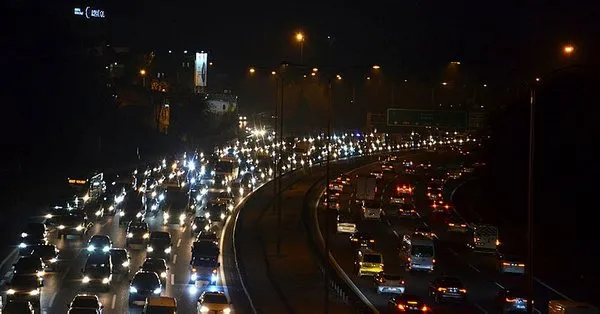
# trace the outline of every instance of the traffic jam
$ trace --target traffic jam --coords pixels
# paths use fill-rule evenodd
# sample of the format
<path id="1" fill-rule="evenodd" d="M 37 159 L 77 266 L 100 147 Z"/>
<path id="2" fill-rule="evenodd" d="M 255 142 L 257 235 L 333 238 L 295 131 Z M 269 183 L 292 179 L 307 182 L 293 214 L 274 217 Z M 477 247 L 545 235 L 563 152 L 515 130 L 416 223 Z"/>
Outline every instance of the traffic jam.
<path id="1" fill-rule="evenodd" d="M 7 283 L 3 303 L 3 309 L 55 311 L 54 302 L 68 303 L 68 313 L 80 313 L 87 310 L 100 312 L 104 309 L 119 312 L 137 308 L 147 313 L 156 313 L 163 309 L 176 310 L 183 294 L 194 299 L 193 308 L 200 313 L 218 311 L 229 313 L 235 310 L 223 286 L 223 273 L 220 262 L 222 231 L 242 199 L 277 175 L 276 166 L 280 174 L 322 163 L 327 159 L 327 138 L 323 133 L 301 138 L 285 138 L 280 143 L 274 132 L 247 128 L 244 136 L 215 149 L 212 153 L 190 152 L 117 173 L 97 173 L 88 177 L 67 178 L 73 196 L 48 206 L 42 219 L 34 219 L 25 226 L 17 245 L 18 255 Z M 386 153 L 401 150 L 419 150 L 425 142 L 409 139 L 393 139 L 382 133 L 363 134 L 351 132 L 332 136 L 330 158 L 339 159 Z M 188 265 L 184 276 L 178 275 L 177 257 Z M 180 243 L 190 243 L 188 252 L 180 247 Z M 121 285 L 128 293 L 121 293 Z"/>

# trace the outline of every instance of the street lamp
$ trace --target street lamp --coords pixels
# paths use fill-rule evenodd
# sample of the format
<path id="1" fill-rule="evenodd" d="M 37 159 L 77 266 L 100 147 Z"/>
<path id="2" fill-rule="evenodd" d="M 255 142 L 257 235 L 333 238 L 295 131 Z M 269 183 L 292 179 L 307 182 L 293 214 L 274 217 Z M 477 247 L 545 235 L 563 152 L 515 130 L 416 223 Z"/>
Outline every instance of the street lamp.
<path id="1" fill-rule="evenodd" d="M 563 47 L 563 51 L 565 55 L 569 56 L 573 54 L 575 50 L 575 47 L 572 45 L 567 45 Z"/>
<path id="2" fill-rule="evenodd" d="M 141 69 L 139 72 L 143 79 L 143 86 L 145 89 L 146 85 L 146 71 L 145 69 Z"/>
<path id="3" fill-rule="evenodd" d="M 304 62 L 303 61 L 303 44 L 305 40 L 305 37 L 303 33 L 301 32 L 297 32 L 295 36 L 296 41 L 300 43 L 300 63 Z"/>
<path id="4" fill-rule="evenodd" d="M 253 74 L 257 71 L 256 70 L 254 67 L 250 67 L 249 69 L 249 73 L 252 74 Z"/>
<path id="5" fill-rule="evenodd" d="M 380 66 L 378 65 L 374 65 L 371 67 L 375 70 L 379 70 L 380 68 Z"/>

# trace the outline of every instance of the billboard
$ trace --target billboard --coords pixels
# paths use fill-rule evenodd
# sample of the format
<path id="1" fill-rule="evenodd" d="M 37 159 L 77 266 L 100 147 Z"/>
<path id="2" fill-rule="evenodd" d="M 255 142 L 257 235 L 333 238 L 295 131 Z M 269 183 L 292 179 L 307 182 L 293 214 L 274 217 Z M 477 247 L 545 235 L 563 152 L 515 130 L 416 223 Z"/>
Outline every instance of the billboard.
<path id="1" fill-rule="evenodd" d="M 196 87 L 206 87 L 207 85 L 207 53 L 203 52 L 199 52 L 201 53 L 196 53 L 195 60 L 195 71 L 194 75 L 195 79 L 194 81 Z"/>
<path id="2" fill-rule="evenodd" d="M 394 126 L 417 127 L 443 127 L 465 129 L 468 127 L 468 115 L 466 111 L 453 111 L 431 110 L 399 109 L 392 108 L 387 109 L 387 126 Z"/>

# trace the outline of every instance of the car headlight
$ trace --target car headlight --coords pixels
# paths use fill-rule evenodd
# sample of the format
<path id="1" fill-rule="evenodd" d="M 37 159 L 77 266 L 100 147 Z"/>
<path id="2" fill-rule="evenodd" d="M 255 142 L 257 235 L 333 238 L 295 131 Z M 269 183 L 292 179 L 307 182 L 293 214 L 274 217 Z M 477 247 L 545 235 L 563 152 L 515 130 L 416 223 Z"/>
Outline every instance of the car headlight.
<path id="1" fill-rule="evenodd" d="M 228 207 L 228 208 L 231 212 L 232 210 L 233 212 L 234 206 L 230 204 Z"/>
<path id="2" fill-rule="evenodd" d="M 208 231 L 210 228 L 208 224 L 206 226 L 205 224 L 204 230 Z"/>
<path id="3" fill-rule="evenodd" d="M 168 213 L 164 213 L 163 217 L 164 217 L 165 220 L 169 219 L 170 215 Z"/>
<path id="4" fill-rule="evenodd" d="M 129 261 L 126 261 L 122 263 L 122 267 L 129 267 Z"/>
<path id="5" fill-rule="evenodd" d="M 29 295 L 30 295 L 34 296 L 39 295 L 40 292 L 39 289 L 33 289 L 35 290 L 31 290 L 29 293 Z"/>
<path id="6" fill-rule="evenodd" d="M 160 287 L 158 288 L 157 288 L 153 291 L 155 295 L 156 294 L 160 294 L 162 290 Z"/>
<path id="7" fill-rule="evenodd" d="M 83 284 L 84 283 L 88 283 L 90 282 L 90 278 L 88 276 L 84 276 L 82 279 Z"/>
<path id="8" fill-rule="evenodd" d="M 80 225 L 76 227 L 76 230 L 79 231 L 83 230 L 83 226 L 81 225 Z"/>
<path id="9" fill-rule="evenodd" d="M 160 194 L 162 195 L 159 195 L 159 200 L 162 201 L 166 198 L 165 197 L 164 194 Z"/>
<path id="10" fill-rule="evenodd" d="M 171 253 L 171 247 L 167 247 L 164 251 L 164 253 L 169 254 Z"/>
<path id="11" fill-rule="evenodd" d="M 16 293 L 17 292 L 13 289 L 8 289 L 7 292 L 8 295 L 12 295 Z"/>
<path id="12" fill-rule="evenodd" d="M 148 239 L 149 237 L 149 233 L 145 233 L 143 236 L 143 239 Z"/>
<path id="13" fill-rule="evenodd" d="M 161 272 L 160 277 L 162 278 L 166 278 L 167 274 L 166 272 Z"/>
<path id="14" fill-rule="evenodd" d="M 155 204 L 154 204 L 151 206 L 151 210 L 154 211 L 158 209 L 158 206 Z"/>
<path id="15" fill-rule="evenodd" d="M 127 238 L 132 238 L 133 236 L 133 232 L 132 234 L 131 232 L 127 234 Z"/>
<path id="16" fill-rule="evenodd" d="M 24 232 L 22 234 L 21 232 L 21 237 L 24 238 L 28 237 L 28 234 Z"/>
<path id="17" fill-rule="evenodd" d="M 209 219 L 210 217 L 210 213 L 208 212 L 205 213 L 205 218 Z"/>
<path id="18" fill-rule="evenodd" d="M 59 260 L 56 258 L 51 258 L 49 261 L 51 264 L 55 263 Z"/>
<path id="19" fill-rule="evenodd" d="M 124 211 L 120 211 L 119 214 L 119 216 L 123 217 L 125 214 L 125 212 Z"/>
<path id="20" fill-rule="evenodd" d="M 111 211 L 115 210 L 114 209 L 114 206 L 112 205 L 110 206 L 109 206 L 108 210 Z"/>
<path id="21" fill-rule="evenodd" d="M 139 212 L 137 213 L 136 214 L 136 218 L 139 218 L 143 215 L 141 214 L 143 213 Z"/>
<path id="22" fill-rule="evenodd" d="M 129 289 L 130 293 L 137 293 L 137 291 L 136 287 L 132 286 L 131 285 Z"/>
<path id="23" fill-rule="evenodd" d="M 96 211 L 95 214 L 96 216 L 100 216 L 102 213 L 102 211 L 100 210 Z"/>
<path id="24" fill-rule="evenodd" d="M 46 214 L 45 217 L 46 219 L 50 219 L 54 217 L 53 216 L 52 214 Z"/>
<path id="25" fill-rule="evenodd" d="M 28 246 L 24 243 L 22 241 L 19 245 L 19 248 L 25 248 Z"/>
<path id="26" fill-rule="evenodd" d="M 153 252 L 154 250 L 152 246 L 148 246 L 147 248 L 147 252 Z"/>
<path id="27" fill-rule="evenodd" d="M 184 221 L 186 217 L 186 215 L 185 214 L 181 214 L 179 217 L 180 222 L 181 221 Z"/>
<path id="28" fill-rule="evenodd" d="M 227 314 L 231 313 L 231 309 L 228 307 L 224 309 L 223 308 L 223 313 L 226 314 Z"/>
<path id="29" fill-rule="evenodd" d="M 108 277 L 106 277 L 102 279 L 102 283 L 104 284 L 108 284 L 110 282 L 110 278 Z"/>
<path id="30" fill-rule="evenodd" d="M 203 305 L 204 306 L 201 306 L 200 310 L 202 313 L 206 313 L 209 312 L 209 308 Z"/>
<path id="31" fill-rule="evenodd" d="M 221 213 L 220 216 L 221 219 L 225 219 L 226 215 L 223 213 Z"/>
<path id="32" fill-rule="evenodd" d="M 192 227 L 193 230 L 196 230 L 197 228 L 196 224 L 193 224 Z"/>
<path id="33" fill-rule="evenodd" d="M 64 225 L 60 225 L 59 224 L 58 229 L 63 230 L 61 229 L 65 229 L 65 226 Z"/>
<path id="34" fill-rule="evenodd" d="M 109 246 L 104 246 L 102 251 L 105 252 L 109 252 L 110 248 Z"/>
<path id="35" fill-rule="evenodd" d="M 95 247 L 93 245 L 89 245 L 87 248 L 88 251 L 91 252 L 95 250 Z"/>
<path id="36" fill-rule="evenodd" d="M 191 276 L 191 280 L 194 281 L 196 281 L 198 277 L 196 273 L 193 273 Z"/>

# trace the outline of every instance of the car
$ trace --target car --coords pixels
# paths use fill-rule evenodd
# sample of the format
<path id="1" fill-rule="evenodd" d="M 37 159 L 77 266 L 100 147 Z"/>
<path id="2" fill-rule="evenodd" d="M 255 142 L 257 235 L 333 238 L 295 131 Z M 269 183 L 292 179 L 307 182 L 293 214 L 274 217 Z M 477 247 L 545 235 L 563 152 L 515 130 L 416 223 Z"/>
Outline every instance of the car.
<path id="1" fill-rule="evenodd" d="M 18 275 L 34 275 L 42 278 L 45 274 L 45 266 L 41 258 L 36 256 L 24 256 L 19 258 L 15 264 L 13 264 L 13 274 Z"/>
<path id="2" fill-rule="evenodd" d="M 173 314 L 177 313 L 177 301 L 174 297 L 158 296 L 147 297 L 144 307 L 143 313 L 152 314 Z"/>
<path id="3" fill-rule="evenodd" d="M 433 232 L 429 226 L 423 223 L 416 226 L 415 227 L 413 230 L 413 234 L 421 235 L 430 238 L 437 238 L 437 235 Z"/>
<path id="4" fill-rule="evenodd" d="M 432 205 L 431 205 L 433 214 L 434 213 L 444 213 L 449 214 L 447 213 L 452 213 L 453 209 L 453 207 L 449 202 L 445 201 L 442 199 L 432 200 Z"/>
<path id="5" fill-rule="evenodd" d="M 371 234 L 363 232 L 358 232 L 351 235 L 350 236 L 350 242 L 354 248 L 364 248 L 371 247 L 376 244 L 374 243 L 376 242 L 374 238 Z"/>
<path id="6" fill-rule="evenodd" d="M 123 248 L 112 248 L 110 251 L 111 259 L 112 264 L 113 262 L 113 272 L 116 274 L 120 274 L 126 276 L 129 274 L 130 266 L 130 257 L 127 250 Z"/>
<path id="7" fill-rule="evenodd" d="M 505 246 L 502 248 L 502 252 L 498 252 L 497 256 L 498 258 L 498 268 L 501 273 L 510 274 L 521 275 L 525 274 L 525 258 L 522 258 L 527 255 L 522 248 L 510 248 Z"/>
<path id="8" fill-rule="evenodd" d="M 196 237 L 194 242 L 199 242 L 206 241 L 211 242 L 215 245 L 218 245 L 219 241 L 219 238 L 217 233 L 216 232 L 208 231 L 204 231 L 199 234 Z"/>
<path id="9" fill-rule="evenodd" d="M 337 233 L 351 234 L 355 234 L 358 230 L 354 218 L 350 213 L 346 211 L 343 211 L 338 214 L 336 220 L 337 218 L 336 229 Z"/>
<path id="10" fill-rule="evenodd" d="M 144 222 L 132 221 L 128 225 L 126 231 L 126 245 L 128 246 L 131 244 L 142 244 L 146 243 L 150 235 L 149 231 L 148 224 Z"/>
<path id="11" fill-rule="evenodd" d="M 513 285 L 512 287 L 505 286 L 505 288 L 500 290 L 497 296 L 498 304 L 501 311 L 503 313 L 527 312 L 527 305 L 528 301 L 527 296 L 527 291 L 525 283 L 521 282 Z"/>
<path id="12" fill-rule="evenodd" d="M 437 184 L 433 183 L 431 183 L 427 186 L 427 190 L 426 194 L 428 199 L 433 201 L 441 199 L 443 196 L 443 190 L 441 186 Z"/>
<path id="13" fill-rule="evenodd" d="M 33 305 L 31 302 L 24 300 L 9 300 L 4 306 L 0 312 L 0 313 L 9 314 L 34 314 L 35 312 Z"/>
<path id="14" fill-rule="evenodd" d="M 129 305 L 139 305 L 143 306 L 147 297 L 160 296 L 162 292 L 162 287 L 161 282 L 159 276 L 155 272 L 145 271 L 139 270 L 141 271 L 137 271 L 130 282 L 129 291 Z"/>
<path id="15" fill-rule="evenodd" d="M 31 254 L 32 246 L 40 244 L 47 244 L 47 228 L 45 223 L 31 222 L 33 223 L 28 223 L 21 234 L 21 241 L 19 244 L 19 252 L 21 256 L 25 256 Z"/>
<path id="16" fill-rule="evenodd" d="M 389 299 L 388 304 L 389 313 L 427 313 L 431 311 L 430 307 L 427 306 L 421 298 L 415 295 L 409 294 L 404 294 L 396 296 Z"/>
<path id="17" fill-rule="evenodd" d="M 83 239 L 88 230 L 90 226 L 86 215 L 80 213 L 71 214 L 59 217 L 58 221 L 57 232 L 57 236 L 60 240 L 61 236 L 65 238 L 69 235 L 74 235 L 79 236 L 80 239 Z"/>
<path id="18" fill-rule="evenodd" d="M 461 220 L 457 217 L 451 217 L 448 219 L 447 226 L 447 231 L 450 232 L 455 232 L 464 233 L 468 231 L 469 227 L 467 223 Z"/>
<path id="19" fill-rule="evenodd" d="M 55 245 L 49 244 L 40 244 L 33 247 L 33 252 L 32 250 L 31 256 L 35 257 L 40 258 L 45 266 L 45 270 L 57 271 L 59 267 L 60 263 L 58 256 L 60 252 Z"/>
<path id="20" fill-rule="evenodd" d="M 407 218 L 416 218 L 420 217 L 416 210 L 415 205 L 411 203 L 404 203 L 400 205 L 398 209 L 398 214 L 400 217 Z"/>
<path id="21" fill-rule="evenodd" d="M 381 253 L 370 249 L 359 249 L 357 253 L 355 261 L 355 267 L 358 277 L 367 276 L 374 276 L 384 271 L 384 266 L 383 257 Z"/>
<path id="22" fill-rule="evenodd" d="M 433 298 L 435 303 L 439 303 L 443 301 L 459 301 L 464 302 L 467 297 L 467 289 L 463 285 L 459 278 L 455 277 L 442 275 L 434 279 L 430 284 L 428 289 L 429 293 Z"/>
<path id="23" fill-rule="evenodd" d="M 381 272 L 374 276 L 374 283 L 375 289 L 378 294 L 384 293 L 403 294 L 405 291 L 405 282 L 402 276 L 397 274 L 393 274 Z"/>
<path id="24" fill-rule="evenodd" d="M 195 236 L 196 235 L 202 231 L 208 231 L 210 228 L 210 220 L 205 217 L 201 216 L 197 216 L 193 218 L 193 219 L 190 230 L 191 236 Z"/>
<path id="25" fill-rule="evenodd" d="M 78 313 L 96 313 L 101 314 L 104 307 L 97 296 L 95 295 L 81 294 L 77 294 L 71 302 L 69 306 L 68 314 L 73 313 L 73 314 Z"/>
<path id="26" fill-rule="evenodd" d="M 224 203 L 220 203 L 209 202 L 205 208 L 204 210 L 204 214 L 206 219 L 210 219 L 213 222 L 224 222 L 228 214 L 227 205 Z"/>
<path id="27" fill-rule="evenodd" d="M 13 300 L 17 300 L 28 301 L 32 303 L 34 307 L 39 307 L 40 301 L 41 287 L 43 287 L 43 279 L 35 275 L 22 274 L 13 276 L 10 282 L 7 286 L 6 296 L 8 301 Z"/>
<path id="28" fill-rule="evenodd" d="M 93 254 L 88 256 L 82 272 L 82 284 L 86 287 L 99 287 L 107 291 L 111 289 L 113 268 L 110 254 Z"/>
<path id="29" fill-rule="evenodd" d="M 160 277 L 162 285 L 166 287 L 166 282 L 169 268 L 167 265 L 166 260 L 161 258 L 146 258 L 140 268 L 143 271 L 147 271 L 156 273 Z"/>
<path id="30" fill-rule="evenodd" d="M 204 291 L 199 298 L 197 302 L 197 307 L 198 313 L 207 313 L 211 312 L 216 313 L 221 313 L 228 314 L 232 312 L 231 305 L 227 298 L 223 292 L 214 292 Z"/>
<path id="31" fill-rule="evenodd" d="M 91 254 L 100 253 L 108 254 L 109 253 L 111 248 L 112 248 L 112 242 L 109 236 L 107 235 L 93 235 L 88 241 L 87 248 L 87 252 Z"/>
<path id="32" fill-rule="evenodd" d="M 160 231 L 152 231 L 149 236 L 148 245 L 147 243 L 146 253 L 148 257 L 153 256 L 159 257 L 163 257 L 170 260 L 172 247 L 171 236 L 168 232 Z"/>

